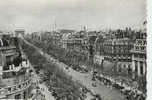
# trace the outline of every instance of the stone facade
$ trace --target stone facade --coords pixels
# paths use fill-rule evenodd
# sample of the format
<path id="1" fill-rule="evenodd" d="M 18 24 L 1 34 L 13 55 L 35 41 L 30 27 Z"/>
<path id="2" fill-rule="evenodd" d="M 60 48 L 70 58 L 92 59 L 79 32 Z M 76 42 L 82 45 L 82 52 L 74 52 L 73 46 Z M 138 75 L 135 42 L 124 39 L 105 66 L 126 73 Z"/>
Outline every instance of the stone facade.
<path id="1" fill-rule="evenodd" d="M 29 71 L 29 61 L 27 59 L 18 47 L 17 43 L 14 42 L 14 44 L 9 44 L 9 42 L 8 42 L 7 45 L 1 45 L 0 50 L 0 99 L 27 99 L 28 97 L 29 92 L 28 90 L 31 85 L 31 75 Z M 14 40 L 13 37 L 9 37 L 11 38 L 7 38 L 7 42 L 9 39 Z M 5 41 L 5 38 L 4 39 Z"/>
<path id="2" fill-rule="evenodd" d="M 147 43 L 146 38 L 146 32 L 142 32 L 141 31 L 140 36 L 139 35 L 135 41 L 134 45 L 131 51 L 132 53 L 132 63 L 133 71 L 135 76 L 142 76 L 146 75 L 146 68 L 147 70 L 146 65 L 147 67 L 146 61 L 146 57 L 147 59 L 146 54 L 146 47 Z"/>

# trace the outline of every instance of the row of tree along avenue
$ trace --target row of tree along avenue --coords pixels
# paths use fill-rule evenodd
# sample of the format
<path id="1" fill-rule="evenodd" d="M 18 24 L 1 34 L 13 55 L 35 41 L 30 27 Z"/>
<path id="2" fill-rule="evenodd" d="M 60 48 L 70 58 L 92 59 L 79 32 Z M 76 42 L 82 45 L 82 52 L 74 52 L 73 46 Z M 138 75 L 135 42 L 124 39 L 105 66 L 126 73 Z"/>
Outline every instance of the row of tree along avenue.
<path id="1" fill-rule="evenodd" d="M 73 81 L 70 75 L 69 77 L 61 68 L 57 67 L 57 65 L 53 63 L 46 60 L 46 58 L 37 52 L 36 49 L 33 48 L 24 43 L 23 44 L 22 46 L 24 51 L 29 58 L 29 59 L 33 66 L 36 71 L 37 74 L 41 74 L 42 78 L 42 82 L 46 82 L 45 83 L 49 88 L 50 92 L 52 92 L 52 95 L 58 99 L 56 100 L 84 100 L 85 96 L 86 97 L 84 92 L 82 92 L 82 90 L 83 86 L 77 82 Z M 40 59 L 35 59 L 35 58 L 39 58 Z M 43 46 L 41 45 L 40 45 L 38 46 Z M 42 71 L 43 73 L 43 74 L 41 73 Z M 60 53 L 62 53 L 61 51 Z"/>

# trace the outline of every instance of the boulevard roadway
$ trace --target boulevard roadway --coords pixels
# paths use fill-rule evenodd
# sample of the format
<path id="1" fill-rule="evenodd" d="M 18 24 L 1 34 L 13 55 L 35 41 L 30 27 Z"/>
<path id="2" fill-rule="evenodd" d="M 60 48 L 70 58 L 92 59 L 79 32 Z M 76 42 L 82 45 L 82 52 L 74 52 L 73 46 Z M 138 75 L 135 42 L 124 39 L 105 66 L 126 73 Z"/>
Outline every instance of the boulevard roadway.
<path id="1" fill-rule="evenodd" d="M 48 60 L 54 63 L 59 67 L 63 69 L 68 75 L 72 76 L 73 80 L 74 80 L 82 84 L 88 88 L 93 94 L 99 94 L 103 99 L 104 100 L 125 100 L 125 98 L 123 94 L 120 94 L 122 93 L 118 90 L 110 87 L 105 86 L 107 85 L 100 84 L 100 82 L 96 82 L 97 86 L 96 87 L 92 86 L 92 83 L 95 81 L 92 81 L 92 77 L 91 73 L 87 72 L 89 73 L 81 73 L 70 68 L 67 71 L 66 67 L 69 67 L 63 63 L 58 61 L 58 60 L 53 58 L 52 56 L 47 54 L 48 53 L 44 53 L 41 49 L 30 43 L 23 38 L 23 39 L 25 42 L 26 43 L 31 46 L 35 48 L 40 54 L 47 58 L 47 60 Z M 88 99 L 86 100 L 91 100 L 89 99 Z"/>

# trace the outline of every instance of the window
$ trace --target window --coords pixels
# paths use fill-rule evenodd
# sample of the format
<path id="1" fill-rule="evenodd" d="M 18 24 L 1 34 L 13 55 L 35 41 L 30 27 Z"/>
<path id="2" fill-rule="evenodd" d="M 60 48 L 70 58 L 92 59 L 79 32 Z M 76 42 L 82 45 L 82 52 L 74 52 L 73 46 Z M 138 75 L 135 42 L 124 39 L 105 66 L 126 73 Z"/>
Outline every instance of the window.
<path id="1" fill-rule="evenodd" d="M 140 74 L 143 75 L 143 62 L 140 62 Z"/>
<path id="2" fill-rule="evenodd" d="M 9 66 L 7 65 L 3 67 L 3 70 L 9 70 Z"/>
<path id="3" fill-rule="evenodd" d="M 121 64 L 119 64 L 119 66 L 118 71 L 121 72 Z"/>
<path id="4" fill-rule="evenodd" d="M 27 95 L 26 90 L 23 94 L 23 99 L 26 99 L 26 93 Z"/>
<path id="5" fill-rule="evenodd" d="M 143 44 L 146 45 L 147 44 L 145 40 Z"/>
<path id="6" fill-rule="evenodd" d="M 11 92 L 11 88 L 8 88 L 8 91 Z"/>
<path id="7" fill-rule="evenodd" d="M 17 89 L 15 85 L 14 87 L 14 91 L 18 90 Z"/>
<path id="8" fill-rule="evenodd" d="M 139 57 L 142 58 L 144 57 L 143 54 L 140 54 Z"/>
<path id="9" fill-rule="evenodd" d="M 130 74 L 132 71 L 130 63 L 128 66 L 128 73 Z"/>
<path id="10" fill-rule="evenodd" d="M 19 85 L 18 88 L 21 88 L 21 85 Z"/>
<path id="11" fill-rule="evenodd" d="M 137 46 L 134 48 L 137 50 L 140 48 Z"/>
<path id="12" fill-rule="evenodd" d="M 134 58 L 135 56 L 137 59 L 138 55 L 139 54 L 134 54 Z"/>
<path id="13" fill-rule="evenodd" d="M 11 57 L 10 56 L 6 56 L 6 62 L 12 62 L 11 59 Z"/>
<path id="14" fill-rule="evenodd" d="M 142 45 L 141 50 L 145 50 L 145 47 L 143 46 Z"/>
<path id="15" fill-rule="evenodd" d="M 142 41 L 138 41 L 138 45 L 141 45 L 142 43 Z"/>
<path id="16" fill-rule="evenodd" d="M 126 65 L 124 63 L 124 68 L 126 68 Z"/>
<path id="17" fill-rule="evenodd" d="M 135 72 L 138 72 L 138 63 L 139 62 L 135 61 Z"/>

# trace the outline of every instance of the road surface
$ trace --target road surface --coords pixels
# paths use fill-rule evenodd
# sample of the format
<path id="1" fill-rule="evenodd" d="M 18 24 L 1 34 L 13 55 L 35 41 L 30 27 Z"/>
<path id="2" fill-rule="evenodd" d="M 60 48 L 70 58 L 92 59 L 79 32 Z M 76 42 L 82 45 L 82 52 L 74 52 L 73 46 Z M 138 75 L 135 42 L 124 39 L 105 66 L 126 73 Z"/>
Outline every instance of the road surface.
<path id="1" fill-rule="evenodd" d="M 97 83 L 97 86 L 95 87 L 92 86 L 93 81 L 92 80 L 92 75 L 89 73 L 84 73 L 86 74 L 78 72 L 72 69 L 67 70 L 66 67 L 68 67 L 68 66 L 61 62 L 60 62 L 52 57 L 46 53 L 45 53 L 39 48 L 30 43 L 24 39 L 25 42 L 29 45 L 35 48 L 39 53 L 45 57 L 50 61 L 54 63 L 64 70 L 65 71 L 66 71 L 68 75 L 71 75 L 74 80 L 79 82 L 85 86 L 95 94 L 99 94 L 103 99 L 104 97 L 104 100 L 125 100 L 124 94 L 123 96 L 121 93 L 121 92 L 115 89 L 113 89 L 104 85 Z"/>

